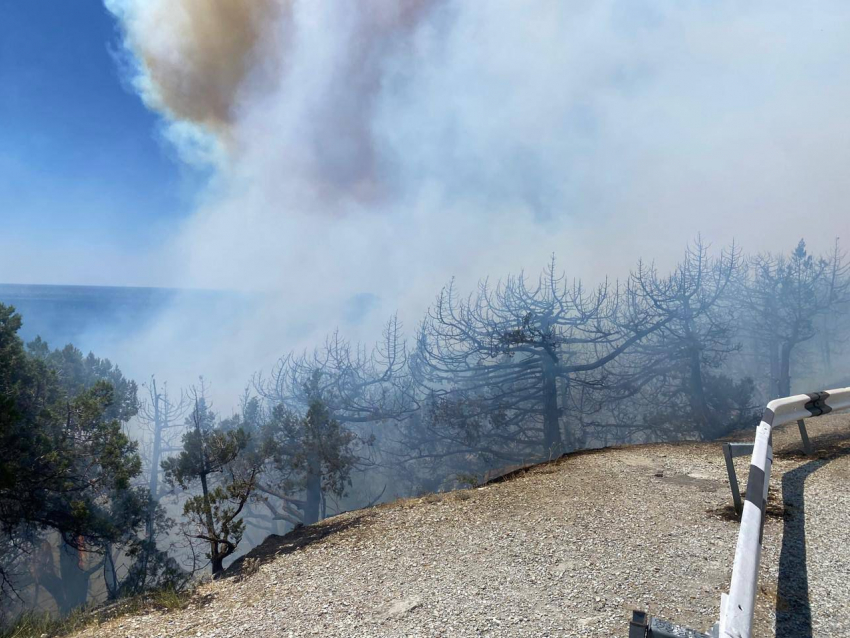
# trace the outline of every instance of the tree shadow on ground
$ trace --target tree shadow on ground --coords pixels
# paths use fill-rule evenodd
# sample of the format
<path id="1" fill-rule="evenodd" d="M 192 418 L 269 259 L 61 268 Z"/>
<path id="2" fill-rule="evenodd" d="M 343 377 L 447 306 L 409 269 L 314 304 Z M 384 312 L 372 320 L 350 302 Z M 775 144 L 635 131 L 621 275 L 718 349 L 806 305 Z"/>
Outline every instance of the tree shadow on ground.
<path id="1" fill-rule="evenodd" d="M 828 447 L 816 449 L 812 460 L 784 474 L 782 478 L 782 497 L 785 512 L 776 601 L 776 638 L 800 638 L 812 636 L 812 624 L 806 556 L 805 518 L 805 481 L 807 477 L 833 460 L 850 455 L 850 449 L 845 438 L 842 446 L 829 444 L 836 442 L 825 436 L 820 444 L 828 443 Z M 792 453 L 786 453 L 781 456 L 797 456 Z"/>
<path id="2" fill-rule="evenodd" d="M 331 520 L 308 526 L 299 526 L 282 536 L 273 534 L 268 536 L 264 541 L 244 555 L 234 561 L 222 574 L 222 578 L 226 578 L 243 575 L 249 565 L 252 571 L 282 555 L 286 555 L 313 544 L 319 542 L 332 535 L 362 526 L 372 515 L 368 513 L 364 513 L 337 520 Z"/>

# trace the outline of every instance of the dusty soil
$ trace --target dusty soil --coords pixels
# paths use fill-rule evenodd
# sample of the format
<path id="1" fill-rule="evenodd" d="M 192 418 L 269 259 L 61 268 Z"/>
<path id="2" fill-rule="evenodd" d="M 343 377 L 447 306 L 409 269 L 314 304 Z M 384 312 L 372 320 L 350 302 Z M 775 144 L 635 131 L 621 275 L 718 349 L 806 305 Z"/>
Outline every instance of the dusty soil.
<path id="1" fill-rule="evenodd" d="M 724 460 L 718 443 L 633 446 L 575 455 L 525 471 L 481 488 L 402 501 L 338 516 L 283 538 L 273 537 L 251 553 L 250 570 L 201 587 L 195 603 L 183 611 L 120 618 L 88 629 L 77 635 L 116 638 L 170 637 L 405 636 L 625 636 L 633 607 L 705 631 L 717 620 L 721 591 L 727 591 L 738 528 L 732 507 Z M 831 415 L 808 422 L 815 454 L 803 456 L 796 425 L 784 426 L 775 436 L 776 452 L 755 622 L 755 636 L 828 636 L 850 636 L 850 485 L 850 416 Z M 736 460 L 743 492 L 749 458 Z M 752 441 L 752 432 L 735 440 Z"/>

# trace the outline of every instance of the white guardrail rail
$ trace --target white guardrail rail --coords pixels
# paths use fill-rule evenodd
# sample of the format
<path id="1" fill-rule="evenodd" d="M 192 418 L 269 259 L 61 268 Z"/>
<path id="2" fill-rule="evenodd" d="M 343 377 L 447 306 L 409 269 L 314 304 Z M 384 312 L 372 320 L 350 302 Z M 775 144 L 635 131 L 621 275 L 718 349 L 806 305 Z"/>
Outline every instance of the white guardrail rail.
<path id="1" fill-rule="evenodd" d="M 702 634 L 648 616 L 642 612 L 635 612 L 630 627 L 629 637 L 706 636 L 717 638 L 752 638 L 752 627 L 765 514 L 773 456 L 772 433 L 773 428 L 786 423 L 817 417 L 831 412 L 850 408 L 850 387 L 777 399 L 769 402 L 756 432 L 738 538 L 729 593 L 721 596 L 720 619 L 708 634 Z"/>

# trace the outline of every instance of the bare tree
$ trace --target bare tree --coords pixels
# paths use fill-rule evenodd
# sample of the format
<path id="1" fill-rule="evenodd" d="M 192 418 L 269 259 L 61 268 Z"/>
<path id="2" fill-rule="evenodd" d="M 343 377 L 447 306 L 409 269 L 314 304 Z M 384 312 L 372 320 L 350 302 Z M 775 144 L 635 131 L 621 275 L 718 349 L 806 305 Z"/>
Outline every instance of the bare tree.
<path id="1" fill-rule="evenodd" d="M 772 397 L 790 395 L 792 386 L 792 365 L 799 346 L 811 340 L 818 334 L 817 321 L 826 314 L 847 304 L 850 285 L 847 280 L 847 269 L 843 254 L 838 248 L 827 258 L 817 258 L 808 252 L 804 240 L 800 241 L 790 256 L 767 254 L 759 255 L 750 261 L 750 275 L 744 298 L 749 314 L 749 327 L 754 335 L 757 346 L 769 363 L 770 375 L 768 392 Z"/>
<path id="2" fill-rule="evenodd" d="M 188 402 L 182 390 L 176 400 L 169 395 L 167 383 L 158 386 L 155 376 L 152 376 L 149 383 L 143 385 L 148 391 L 148 398 L 142 401 L 138 415 L 141 428 L 149 433 L 149 440 L 142 447 L 142 455 L 148 478 L 148 486 L 150 497 L 145 529 L 145 538 L 140 559 L 141 567 L 139 588 L 145 588 L 150 560 L 157 551 L 157 542 L 156 538 L 159 501 L 166 492 L 163 480 L 162 460 L 171 454 L 178 452 L 182 449 L 180 438 L 186 427 L 183 418 L 188 408 Z"/>
<path id="3" fill-rule="evenodd" d="M 641 395 L 645 404 L 644 414 L 658 427 L 696 434 L 705 438 L 713 438 L 737 424 L 740 416 L 729 404 L 730 392 L 735 395 L 736 403 L 748 385 L 732 381 L 720 373 L 729 356 L 741 348 L 734 335 L 739 313 L 730 293 L 743 272 L 740 253 L 734 244 L 714 259 L 709 256 L 707 247 L 699 237 L 694 244 L 686 249 L 684 260 L 668 276 L 660 276 L 654 265 L 640 264 L 632 276 L 633 285 L 659 316 L 665 318 L 663 325 L 634 349 L 632 365 L 640 370 L 635 374 L 646 380 Z"/>
<path id="4" fill-rule="evenodd" d="M 323 346 L 309 353 L 298 355 L 291 353 L 280 359 L 274 367 L 269 377 L 257 376 L 254 383 L 257 392 L 272 405 L 282 404 L 291 409 L 305 412 L 316 395 L 320 396 L 334 418 L 345 424 L 373 423 L 395 418 L 416 409 L 414 386 L 407 373 L 408 352 L 398 319 L 395 315 L 384 327 L 381 340 L 371 348 L 344 340 L 337 330 L 327 338 Z"/>
<path id="5" fill-rule="evenodd" d="M 817 322 L 818 344 L 823 364 L 823 371 L 831 384 L 835 373 L 835 354 L 843 352 L 850 337 L 850 289 L 850 264 L 847 263 L 846 254 L 841 248 L 837 238 L 832 253 L 827 259 L 829 265 L 825 285 L 825 296 L 827 300 L 827 308 Z"/>
<path id="6" fill-rule="evenodd" d="M 486 279 L 480 283 L 476 293 L 459 300 L 453 282 L 443 289 L 420 327 L 414 371 L 426 391 L 432 395 L 446 421 L 478 427 L 486 421 L 492 444 L 527 454 L 532 444 L 543 457 L 555 457 L 575 447 L 575 437 L 568 430 L 562 430 L 562 414 L 570 402 L 564 399 L 578 387 L 592 388 L 612 398 L 626 387 L 616 388 L 609 385 L 606 366 L 669 320 L 655 315 L 634 290 L 605 282 L 590 292 L 578 281 L 568 284 L 564 275 L 556 275 L 554 260 L 536 282 L 530 284 L 524 275 L 512 276 L 492 287 Z"/>

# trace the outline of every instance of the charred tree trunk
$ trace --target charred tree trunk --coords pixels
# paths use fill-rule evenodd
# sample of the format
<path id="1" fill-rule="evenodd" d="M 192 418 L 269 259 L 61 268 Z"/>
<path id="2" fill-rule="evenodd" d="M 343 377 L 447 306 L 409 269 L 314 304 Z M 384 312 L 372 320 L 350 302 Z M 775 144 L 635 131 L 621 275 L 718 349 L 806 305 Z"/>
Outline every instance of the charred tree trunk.
<path id="1" fill-rule="evenodd" d="M 569 396 L 569 378 L 561 377 L 558 380 L 558 394 L 559 420 L 563 422 L 562 434 L 563 436 L 563 453 L 571 452 L 577 449 L 583 449 L 586 444 L 586 434 L 580 420 L 567 419 L 563 416 L 569 414 L 567 403 Z"/>
<path id="2" fill-rule="evenodd" d="M 691 309 L 689 301 L 685 298 L 684 305 L 686 316 L 684 323 L 685 335 L 688 340 L 689 392 L 689 397 L 692 411 L 697 418 L 701 425 L 701 437 L 710 439 L 714 430 L 714 421 L 707 401 L 702 370 L 701 351 L 700 343 L 694 334 Z"/>
<path id="3" fill-rule="evenodd" d="M 116 567 L 114 558 L 112 554 L 112 548 L 111 544 L 107 544 L 105 548 L 103 571 L 104 580 L 109 598 L 114 599 L 118 597 L 120 584 L 118 580 Z"/>
<path id="4" fill-rule="evenodd" d="M 778 388 L 778 396 L 783 397 L 791 395 L 791 377 L 790 373 L 791 363 L 791 355 L 794 343 L 790 340 L 782 343 L 780 354 Z"/>
<path id="5" fill-rule="evenodd" d="M 317 454 L 313 453 L 310 458 L 308 474 L 306 479 L 305 492 L 304 518 L 303 521 L 306 526 L 320 521 L 320 510 L 322 498 L 322 483 L 321 462 Z"/>
<path id="6" fill-rule="evenodd" d="M 774 340 L 769 340 L 770 375 L 769 396 L 770 399 L 781 396 L 781 378 L 779 350 L 779 344 Z"/>
<path id="7" fill-rule="evenodd" d="M 689 352 L 689 370 L 690 400 L 692 410 L 701 424 L 703 438 L 711 438 L 713 432 L 715 427 L 714 419 L 709 407 L 706 395 L 699 350 L 697 346 L 693 346 Z"/>
<path id="8" fill-rule="evenodd" d="M 217 535 L 209 494 L 208 477 L 209 472 L 206 464 L 204 444 L 204 434 L 201 428 L 200 420 L 196 420 L 195 425 L 199 437 L 200 447 L 200 453 L 202 461 L 199 477 L 201 482 L 205 521 L 209 538 L 211 567 L 213 577 L 216 577 L 219 573 L 223 571 L 223 561 L 224 557 L 220 551 L 219 542 L 215 539 Z"/>
<path id="9" fill-rule="evenodd" d="M 215 538 L 216 534 L 215 523 L 212 514 L 211 504 L 209 498 L 209 491 L 207 479 L 207 474 L 204 470 L 200 475 L 204 505 L 204 510 L 207 528 L 210 538 Z M 212 574 L 215 578 L 223 569 L 223 558 L 220 554 L 218 541 L 213 540 L 209 540 L 210 548 L 210 554 Z"/>
<path id="10" fill-rule="evenodd" d="M 142 565 L 140 588 L 145 589 L 150 558 L 156 548 L 155 527 L 155 518 L 158 499 L 158 485 L 162 440 L 163 423 L 160 411 L 160 398 L 156 391 L 156 386 L 154 383 L 154 438 L 151 451 L 149 486 L 149 502 L 146 522 L 145 543 Z"/>
<path id="11" fill-rule="evenodd" d="M 50 590 L 63 615 L 68 613 L 75 608 L 84 605 L 87 600 L 91 573 L 85 570 L 83 562 L 83 554 L 79 549 L 63 542 L 60 547 L 59 552 L 60 581 L 59 586 L 62 590 L 57 600 L 54 591 Z"/>
<path id="12" fill-rule="evenodd" d="M 543 387 L 544 447 L 543 452 L 545 457 L 552 458 L 559 458 L 563 452 L 563 441 L 560 426 L 557 385 L 554 363 L 550 358 L 544 356 L 543 363 Z"/>
<path id="13" fill-rule="evenodd" d="M 37 586 L 44 588 L 55 603 L 60 615 L 65 616 L 72 608 L 68 603 L 66 599 L 66 592 L 64 584 L 62 580 L 55 572 L 52 568 L 39 574 Z"/>
<path id="14" fill-rule="evenodd" d="M 218 576 L 224 570 L 223 565 L 224 556 L 217 553 L 211 557 L 211 566 L 213 577 Z"/>

